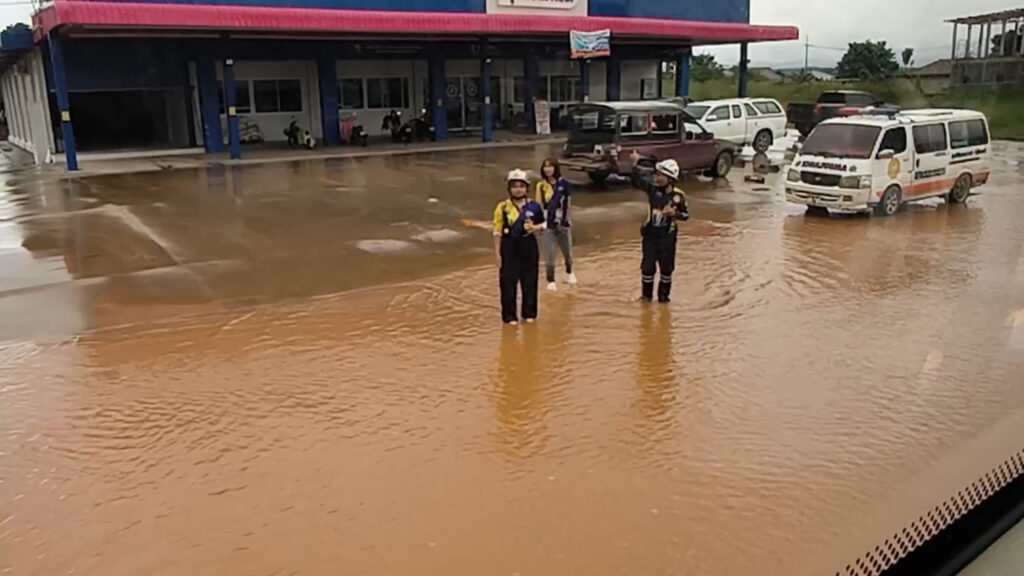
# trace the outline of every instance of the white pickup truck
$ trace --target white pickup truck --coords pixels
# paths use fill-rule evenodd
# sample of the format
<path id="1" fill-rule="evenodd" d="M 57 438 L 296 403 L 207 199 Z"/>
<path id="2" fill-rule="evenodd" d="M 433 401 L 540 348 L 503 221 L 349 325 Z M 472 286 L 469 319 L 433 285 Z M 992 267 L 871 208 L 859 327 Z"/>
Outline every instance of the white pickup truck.
<path id="1" fill-rule="evenodd" d="M 776 139 L 785 136 L 788 120 L 785 112 L 777 100 L 760 98 L 743 98 L 739 99 L 714 100 L 694 102 L 686 107 L 687 112 L 697 120 L 718 139 L 728 141 L 741 146 L 750 145 L 757 152 L 766 152 Z"/>

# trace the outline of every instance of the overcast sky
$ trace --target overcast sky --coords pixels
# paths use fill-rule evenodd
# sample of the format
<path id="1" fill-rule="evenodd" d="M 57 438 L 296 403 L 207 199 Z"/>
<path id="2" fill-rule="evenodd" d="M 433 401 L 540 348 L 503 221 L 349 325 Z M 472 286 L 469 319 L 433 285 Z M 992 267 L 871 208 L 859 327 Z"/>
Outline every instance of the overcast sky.
<path id="1" fill-rule="evenodd" d="M 1024 0 L 751 0 L 751 22 L 755 24 L 781 24 L 799 26 L 802 40 L 794 42 L 758 44 L 751 47 L 750 55 L 753 65 L 784 67 L 798 67 L 803 65 L 805 40 L 818 47 L 810 50 L 811 64 L 815 66 L 834 66 L 849 42 L 868 39 L 888 41 L 898 54 L 904 47 L 914 47 L 917 53 L 916 62 L 919 66 L 949 56 L 952 28 L 944 19 L 1021 7 Z M 0 0 L 0 21 L 4 26 L 16 22 L 29 22 L 31 10 L 28 4 L 13 4 L 21 0 Z M 735 64 L 738 59 L 738 46 L 709 49 L 725 65 Z"/>
<path id="2" fill-rule="evenodd" d="M 1024 0 L 751 0 L 751 24 L 795 25 L 800 28 L 801 40 L 797 42 L 767 43 L 750 46 L 751 65 L 783 67 L 801 67 L 804 61 L 804 42 L 809 41 L 812 45 L 832 48 L 810 48 L 811 66 L 834 66 L 843 53 L 849 42 L 867 40 L 886 40 L 898 55 L 906 47 L 914 47 L 916 65 L 923 65 L 940 58 L 950 58 L 953 25 L 945 23 L 946 19 L 1024 7 Z M 739 59 L 738 47 L 731 46 L 698 51 L 713 52 L 720 63 L 734 65 Z M 961 44 L 965 36 L 963 32 L 959 35 Z"/>

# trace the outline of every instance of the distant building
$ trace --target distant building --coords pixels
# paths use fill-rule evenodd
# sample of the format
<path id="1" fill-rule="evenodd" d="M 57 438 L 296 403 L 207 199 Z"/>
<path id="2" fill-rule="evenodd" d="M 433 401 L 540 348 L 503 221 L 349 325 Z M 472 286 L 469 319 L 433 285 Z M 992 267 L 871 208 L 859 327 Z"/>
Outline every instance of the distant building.
<path id="1" fill-rule="evenodd" d="M 950 81 L 952 86 L 997 86 L 1001 85 L 1024 88 L 1024 46 L 1022 42 L 1024 35 L 1024 8 L 948 20 L 953 24 L 953 36 L 950 72 Z"/>
<path id="2" fill-rule="evenodd" d="M 665 95 L 658 80 L 669 61 L 679 70 L 674 87 L 678 95 L 688 95 L 692 49 L 696 46 L 740 43 L 737 93 L 746 94 L 748 43 L 797 39 L 796 27 L 751 25 L 748 0 L 681 3 L 671 0 L 54 0 L 39 3 L 31 25 L 12 28 L 0 36 L 0 85 L 14 144 L 35 153 L 38 160 L 52 155 L 76 170 L 78 152 L 228 151 L 240 158 L 241 125 L 257 125 L 267 140 L 285 140 L 285 130 L 293 120 L 327 145 L 339 145 L 355 119 L 374 135 L 384 133 L 383 120 L 393 109 L 407 118 L 428 113 L 440 141 L 453 132 L 477 133 L 488 142 L 498 121 L 531 127 L 536 99 L 559 105 L 591 100 L 637 99 Z M 570 31 L 601 32 L 610 33 L 576 37 L 575 48 L 592 50 L 592 58 L 571 58 Z"/>
<path id="3" fill-rule="evenodd" d="M 952 69 L 952 61 L 949 59 L 941 59 L 921 67 L 907 70 L 902 75 L 912 80 L 917 87 L 927 96 L 931 96 L 943 93 L 949 88 Z"/>

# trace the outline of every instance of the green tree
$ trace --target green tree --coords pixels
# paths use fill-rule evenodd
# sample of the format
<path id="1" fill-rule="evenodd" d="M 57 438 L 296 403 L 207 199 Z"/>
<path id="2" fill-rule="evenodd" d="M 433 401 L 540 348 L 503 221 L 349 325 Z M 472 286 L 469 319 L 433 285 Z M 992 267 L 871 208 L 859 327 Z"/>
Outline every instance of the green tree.
<path id="1" fill-rule="evenodd" d="M 909 68 L 913 62 L 913 59 L 915 51 L 913 48 L 905 48 L 902 52 L 901 57 L 904 68 Z"/>
<path id="2" fill-rule="evenodd" d="M 691 67 L 691 77 L 694 82 L 705 82 L 723 77 L 724 73 L 724 69 L 716 60 L 713 54 L 696 54 L 692 56 Z"/>
<path id="3" fill-rule="evenodd" d="M 848 50 L 838 64 L 837 70 L 839 78 L 854 78 L 862 80 L 876 80 L 890 78 L 899 68 L 895 54 L 885 41 L 874 42 L 870 41 L 850 43 Z"/>

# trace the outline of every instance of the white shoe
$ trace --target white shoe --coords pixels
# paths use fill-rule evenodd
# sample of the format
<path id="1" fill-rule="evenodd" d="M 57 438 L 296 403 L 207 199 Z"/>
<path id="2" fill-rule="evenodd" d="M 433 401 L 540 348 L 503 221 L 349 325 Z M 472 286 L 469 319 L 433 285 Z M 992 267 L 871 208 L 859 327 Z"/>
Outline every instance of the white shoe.
<path id="1" fill-rule="evenodd" d="M 557 284 L 554 282 L 550 282 L 547 286 L 547 290 L 553 292 L 557 291 Z"/>
<path id="2" fill-rule="evenodd" d="M 566 282 L 570 285 L 576 285 L 578 284 L 578 280 L 575 274 L 574 273 L 570 273 L 567 278 Z"/>
<path id="3" fill-rule="evenodd" d="M 532 324 L 536 322 L 536 319 L 532 318 L 530 318 L 525 320 L 525 323 L 530 324 Z"/>

